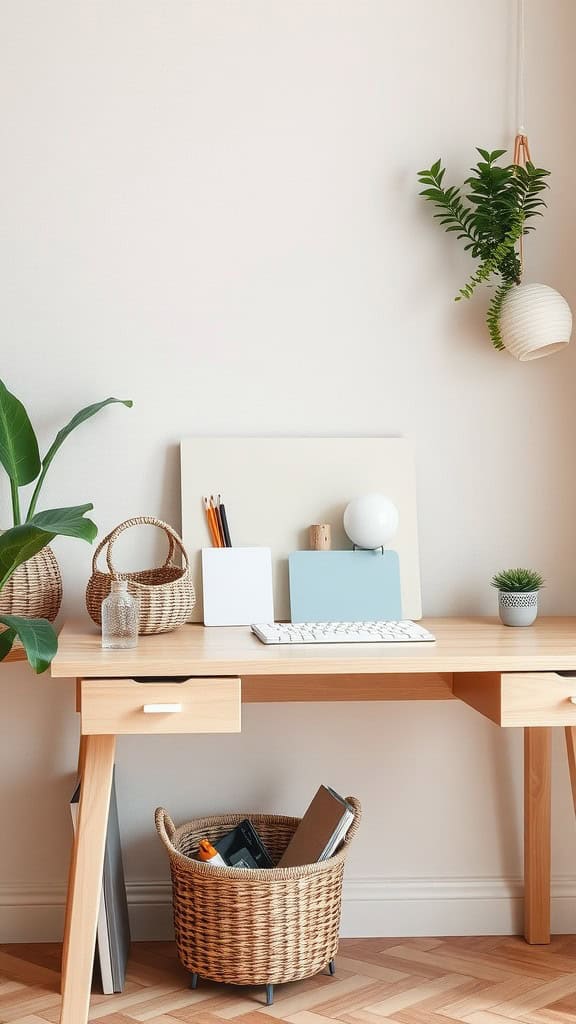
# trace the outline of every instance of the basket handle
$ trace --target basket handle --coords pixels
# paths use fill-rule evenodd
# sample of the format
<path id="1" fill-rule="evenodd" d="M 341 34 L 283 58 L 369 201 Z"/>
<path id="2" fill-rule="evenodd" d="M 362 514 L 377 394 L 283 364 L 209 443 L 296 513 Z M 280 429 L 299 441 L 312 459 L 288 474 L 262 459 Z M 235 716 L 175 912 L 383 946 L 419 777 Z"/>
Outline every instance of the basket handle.
<path id="1" fill-rule="evenodd" d="M 158 834 L 168 850 L 173 850 L 172 838 L 176 830 L 175 826 L 168 812 L 163 808 L 160 807 L 155 810 L 155 823 Z"/>
<path id="2" fill-rule="evenodd" d="M 362 809 L 360 801 L 356 798 L 348 795 L 345 799 L 354 809 L 354 818 L 343 841 L 342 846 L 349 846 L 356 836 L 359 829 L 362 813 Z"/>
<path id="3" fill-rule="evenodd" d="M 162 567 L 164 568 L 173 564 L 173 558 L 177 547 L 181 551 L 183 558 L 183 567 L 186 572 L 189 566 L 188 555 L 180 537 L 170 525 L 155 517 L 149 516 L 133 517 L 120 524 L 104 537 L 94 552 L 92 563 L 93 574 L 97 571 L 97 560 L 103 549 L 107 546 L 106 561 L 110 574 L 115 577 L 119 575 L 113 564 L 111 552 L 114 543 L 123 531 L 137 525 L 153 525 L 163 530 L 169 538 L 169 549 L 167 557 Z"/>

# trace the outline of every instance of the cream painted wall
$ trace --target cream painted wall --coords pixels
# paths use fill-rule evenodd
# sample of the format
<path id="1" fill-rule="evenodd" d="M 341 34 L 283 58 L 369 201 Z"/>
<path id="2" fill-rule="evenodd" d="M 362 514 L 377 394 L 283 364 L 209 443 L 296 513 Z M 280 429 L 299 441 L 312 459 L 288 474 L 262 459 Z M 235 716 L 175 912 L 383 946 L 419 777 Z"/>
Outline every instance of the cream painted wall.
<path id="1" fill-rule="evenodd" d="M 416 442 L 424 608 L 428 614 L 495 611 L 487 580 L 504 563 L 534 563 L 548 576 L 543 611 L 576 613 L 574 566 L 574 376 L 576 349 L 525 366 L 491 350 L 482 324 L 486 295 L 467 306 L 450 301 L 470 267 L 452 238 L 440 235 L 416 195 L 415 171 L 441 154 L 458 180 L 472 161 L 474 145 L 509 146 L 513 132 L 512 0 L 392 3 L 385 0 L 100 0 L 21 0 L 0 10 L 0 138 L 2 165 L 0 250 L 2 375 L 26 402 L 45 441 L 77 407 L 111 393 L 135 398 L 134 410 L 109 410 L 68 442 L 44 498 L 52 505 L 93 499 L 101 530 L 143 511 L 179 522 L 178 440 L 187 434 L 405 434 Z M 247 706 L 241 737 L 126 739 L 118 747 L 118 785 L 135 930 L 141 935 L 161 934 L 167 923 L 167 864 L 152 829 L 153 808 L 163 802 L 177 819 L 231 806 L 301 811 L 320 779 L 363 798 L 366 819 L 349 867 L 345 924 L 348 933 L 503 931 L 517 926 L 521 864 L 520 736 L 498 731 L 459 705 Z M 71 684 L 35 678 L 23 666 L 1 669 L 1 770 L 0 939 L 41 938 L 59 934 L 69 841 L 68 809 L 77 735 Z M 569 44 L 576 30 L 576 6 L 569 0 L 528 0 L 528 125 L 535 158 L 553 170 L 549 210 L 527 252 L 528 277 L 559 287 L 575 306 L 570 114 L 576 76 Z M 562 751 L 555 752 L 554 909 L 556 928 L 576 928 L 576 840 Z M 91 552 L 78 542 L 62 541 L 56 547 L 65 573 L 67 614 L 81 609 Z"/>

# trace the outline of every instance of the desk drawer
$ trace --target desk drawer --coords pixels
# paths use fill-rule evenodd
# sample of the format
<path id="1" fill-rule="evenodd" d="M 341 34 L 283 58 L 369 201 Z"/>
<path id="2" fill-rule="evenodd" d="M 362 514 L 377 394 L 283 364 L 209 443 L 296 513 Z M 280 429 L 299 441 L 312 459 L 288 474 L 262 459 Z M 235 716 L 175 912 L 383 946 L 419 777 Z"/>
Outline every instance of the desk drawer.
<path id="1" fill-rule="evenodd" d="M 240 706 L 241 682 L 238 677 L 220 678 L 194 678 L 178 682 L 141 682 L 131 679 L 99 679 L 81 680 L 80 689 L 81 732 L 87 735 L 122 734 L 224 733 L 241 731 L 241 711 Z"/>
<path id="2" fill-rule="evenodd" d="M 572 703 L 572 697 L 576 702 L 576 677 L 565 677 L 552 672 L 489 673 L 467 673 L 454 675 L 454 695 L 502 727 L 536 727 L 576 725 L 576 703 Z"/>
<path id="3" fill-rule="evenodd" d="M 567 677 L 552 673 L 502 673 L 501 680 L 501 726 L 557 726 L 576 725 L 576 677 Z"/>

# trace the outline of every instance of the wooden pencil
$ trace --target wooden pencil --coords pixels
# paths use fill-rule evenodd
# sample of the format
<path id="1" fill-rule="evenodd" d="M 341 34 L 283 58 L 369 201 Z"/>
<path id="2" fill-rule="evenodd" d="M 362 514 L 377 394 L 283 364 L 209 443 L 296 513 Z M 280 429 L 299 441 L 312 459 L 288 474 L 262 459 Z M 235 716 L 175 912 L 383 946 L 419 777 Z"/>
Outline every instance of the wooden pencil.
<path id="1" fill-rule="evenodd" d="M 218 495 L 218 504 L 224 537 L 226 546 L 228 547 L 232 547 L 231 539 L 229 529 L 225 507 L 221 499 L 221 495 Z"/>
<path id="2" fill-rule="evenodd" d="M 226 545 L 225 539 L 219 508 L 215 500 L 213 494 L 210 500 L 215 523 L 216 530 L 219 540 L 219 547 L 225 547 Z"/>
<path id="3" fill-rule="evenodd" d="M 220 546 L 214 523 L 213 511 L 209 504 L 208 498 L 204 497 L 203 499 L 208 527 L 210 532 L 213 546 L 217 547 Z"/>

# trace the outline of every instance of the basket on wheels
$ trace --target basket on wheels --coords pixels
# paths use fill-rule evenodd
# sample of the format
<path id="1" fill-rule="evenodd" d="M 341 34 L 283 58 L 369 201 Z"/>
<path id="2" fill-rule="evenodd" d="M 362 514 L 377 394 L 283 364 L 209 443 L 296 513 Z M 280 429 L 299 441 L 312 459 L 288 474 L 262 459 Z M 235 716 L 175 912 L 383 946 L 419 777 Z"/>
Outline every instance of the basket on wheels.
<path id="1" fill-rule="evenodd" d="M 222 983 L 267 986 L 267 1002 L 272 1002 L 272 985 L 310 977 L 328 967 L 334 973 L 333 962 L 338 948 L 344 866 L 349 847 L 357 832 L 362 809 L 356 798 L 348 797 L 348 802 L 354 807 L 355 817 L 341 846 L 331 858 L 317 863 L 290 868 L 246 869 L 214 866 L 192 859 L 202 838 L 215 842 L 246 818 L 251 820 L 275 862 L 279 860 L 300 822 L 300 818 L 257 814 L 229 814 L 195 820 L 176 828 L 167 812 L 160 807 L 155 814 L 156 828 L 170 858 L 175 932 L 179 960 L 192 977 L 193 988 L 199 977 Z"/>
<path id="2" fill-rule="evenodd" d="M 103 538 L 94 553 L 92 564 L 92 573 L 86 591 L 86 603 L 88 612 L 95 623 L 101 626 L 101 608 L 103 600 L 109 595 L 113 580 L 127 580 L 129 593 L 139 600 L 139 634 L 153 634 L 172 630 L 187 622 L 195 603 L 195 593 L 190 571 L 188 556 L 181 539 L 171 526 L 154 517 L 141 516 L 123 522 Z M 169 548 L 165 563 L 159 567 L 137 572 L 118 572 L 112 561 L 112 551 L 114 543 L 123 532 L 131 527 L 142 524 L 153 525 L 164 531 L 168 537 Z M 97 568 L 98 557 L 105 547 L 108 573 Z M 174 560 L 178 550 L 181 555 L 183 565 L 178 565 Z"/>

